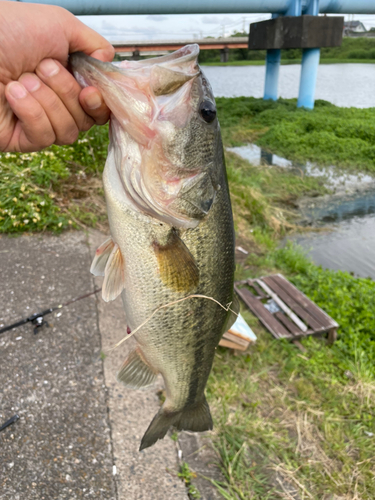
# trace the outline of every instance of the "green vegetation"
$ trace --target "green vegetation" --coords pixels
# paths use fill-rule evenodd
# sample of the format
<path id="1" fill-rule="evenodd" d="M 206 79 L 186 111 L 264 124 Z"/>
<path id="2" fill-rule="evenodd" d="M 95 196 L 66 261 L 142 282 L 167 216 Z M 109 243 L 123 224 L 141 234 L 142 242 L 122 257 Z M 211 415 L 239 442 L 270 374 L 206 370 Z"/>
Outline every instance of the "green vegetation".
<path id="1" fill-rule="evenodd" d="M 336 498 L 370 500 L 375 496 L 374 476 L 375 386 L 372 368 L 363 361 L 359 353 L 352 362 L 347 362 L 348 371 L 335 364 L 341 357 L 340 346 L 327 347 L 325 340 L 311 339 L 303 341 L 305 352 L 301 353 L 295 346 L 284 341 L 275 340 L 255 322 L 249 313 L 243 313 L 256 332 L 258 339 L 245 355 L 235 356 L 229 351 L 222 348 L 218 350 L 208 386 L 208 397 L 215 423 L 214 444 L 218 453 L 224 478 L 217 486 L 227 500 L 258 500 L 282 498 L 308 498 L 316 500 Z"/>
<path id="2" fill-rule="evenodd" d="M 285 341 L 275 340 L 243 306 L 242 313 L 257 335 L 258 340 L 245 354 L 236 356 L 230 351 L 223 348 L 218 349 L 207 389 L 215 424 L 213 442 L 218 454 L 224 480 L 216 485 L 224 498 L 231 500 L 307 498 L 317 500 L 369 500 L 375 497 L 375 332 L 375 284 L 371 279 L 356 278 L 345 272 L 325 270 L 312 264 L 297 246 L 278 247 L 279 238 L 293 227 L 293 204 L 304 193 L 321 193 L 325 186 L 319 178 L 316 185 L 309 185 L 306 178 L 296 177 L 293 182 L 289 173 L 277 168 L 264 166 L 254 167 L 228 153 L 227 166 L 238 242 L 251 252 L 237 268 L 237 279 L 281 272 L 339 323 L 338 340 L 330 347 L 324 338 L 308 338 L 301 341 L 303 351 Z M 375 115 L 373 110 L 340 109 L 321 101 L 313 112 L 297 110 L 291 100 L 268 104 L 258 99 L 218 99 L 218 105 L 225 143 L 233 145 L 254 141 L 277 153 L 303 161 L 311 159 L 358 169 L 374 171 L 374 157 L 366 156 L 358 145 L 374 148 L 375 144 L 372 134 Z M 294 134 L 294 145 L 287 140 L 287 131 Z M 324 145 L 330 140 L 331 151 Z M 308 140 L 310 133 L 315 139 Z"/>
<path id="3" fill-rule="evenodd" d="M 248 311 L 241 312 L 257 334 L 258 340 L 244 355 L 235 356 L 223 347 L 218 350 L 208 385 L 208 399 L 214 415 L 215 427 L 214 443 L 219 456 L 224 479 L 218 486 L 225 499 L 254 499 L 295 498 L 295 494 L 316 500 L 337 498 L 371 500 L 375 494 L 374 474 L 375 468 L 375 318 L 372 311 L 375 297 L 375 283 L 368 279 L 355 278 L 347 273 L 324 270 L 315 266 L 295 247 L 275 249 L 261 255 L 253 253 L 250 257 L 251 272 L 240 269 L 241 275 L 260 275 L 268 272 L 281 271 L 305 293 L 340 323 L 339 337 L 335 344 L 328 346 L 325 339 L 309 338 L 302 341 L 304 353 L 286 341 L 275 340 L 265 331 Z"/>
<path id="4" fill-rule="evenodd" d="M 218 348 L 207 392 L 215 423 L 213 441 L 223 473 L 223 481 L 216 484 L 223 497 L 229 500 L 300 498 L 319 500 L 375 499 L 375 369 L 375 318 L 372 310 L 375 299 L 375 283 L 368 279 L 356 278 L 347 273 L 324 270 L 315 266 L 295 247 L 278 248 L 280 238 L 296 227 L 296 203 L 302 195 L 317 196 L 327 192 L 323 178 L 300 177 L 285 169 L 263 165 L 255 167 L 231 153 L 227 153 L 227 168 L 238 242 L 251 252 L 238 266 L 237 277 L 257 276 L 276 271 L 283 273 L 340 324 L 337 342 L 329 347 L 324 339 L 310 338 L 301 341 L 304 351 L 287 342 L 273 339 L 245 309 L 243 314 L 258 336 L 258 341 L 243 355 L 236 356 L 229 350 Z M 59 232 L 66 228 L 104 225 L 106 218 L 100 178 L 107 152 L 107 127 L 100 127 L 83 134 L 74 146 L 52 147 L 40 153 L 0 155 L 0 233 L 47 231 Z M 280 100 L 276 103 L 251 98 L 217 99 L 225 146 L 255 142 L 272 152 L 300 162 L 307 160 L 370 172 L 375 171 L 375 109 L 339 108 L 319 100 L 314 111 L 296 109 L 295 100 Z M 183 463 L 179 476 L 186 482 L 191 499 L 200 497 L 191 482 L 195 474 Z"/>
<path id="5" fill-rule="evenodd" d="M 180 467 L 180 471 L 177 475 L 183 480 L 187 488 L 188 495 L 190 499 L 195 499 L 199 500 L 201 497 L 200 493 L 198 490 L 191 482 L 196 476 L 194 472 L 190 470 L 189 465 L 185 462 L 183 462 Z"/>
<path id="6" fill-rule="evenodd" d="M 322 165 L 332 165 L 350 168 L 354 170 L 375 171 L 375 108 L 362 109 L 352 108 L 340 108 L 322 100 L 316 101 L 314 110 L 309 111 L 296 107 L 296 100 L 279 99 L 277 102 L 245 97 L 231 99 L 217 98 L 218 113 L 223 131 L 224 143 L 235 146 L 250 142 L 254 142 L 272 152 L 298 162 L 312 161 Z"/>
<path id="7" fill-rule="evenodd" d="M 326 47 L 321 49 L 321 63 L 333 63 L 337 62 L 348 63 L 348 62 L 355 63 L 364 62 L 375 63 L 375 38 L 351 38 L 345 37 L 342 41 L 341 47 Z M 229 63 L 220 63 L 220 50 L 212 50 L 202 50 L 199 57 L 200 63 L 204 65 L 208 64 L 219 65 L 260 64 L 264 64 L 266 54 L 265 50 L 230 49 L 229 54 Z M 282 50 L 281 55 L 282 64 L 294 64 L 301 61 L 302 53 L 302 49 L 291 49 L 287 50 Z M 249 36 L 245 33 L 239 33 L 235 36 Z"/>
<path id="8" fill-rule="evenodd" d="M 43 231 L 59 232 L 70 227 L 76 228 L 85 225 L 91 226 L 103 223 L 106 219 L 100 175 L 103 169 L 107 154 L 108 138 L 108 127 L 97 127 L 82 135 L 73 146 L 58 147 L 53 146 L 41 152 L 24 154 L 14 153 L 0 153 L 0 233 L 13 233 Z"/>

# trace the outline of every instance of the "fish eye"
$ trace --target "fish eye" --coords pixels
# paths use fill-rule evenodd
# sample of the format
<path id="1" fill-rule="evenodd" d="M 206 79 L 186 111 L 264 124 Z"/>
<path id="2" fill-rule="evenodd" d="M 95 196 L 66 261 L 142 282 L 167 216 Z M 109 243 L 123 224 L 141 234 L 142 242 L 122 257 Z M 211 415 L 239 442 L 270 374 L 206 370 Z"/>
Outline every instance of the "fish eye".
<path id="1" fill-rule="evenodd" d="M 200 105 L 200 113 L 205 122 L 209 123 L 213 122 L 216 116 L 216 108 L 214 104 L 210 101 L 206 100 L 208 101 L 203 101 Z"/>

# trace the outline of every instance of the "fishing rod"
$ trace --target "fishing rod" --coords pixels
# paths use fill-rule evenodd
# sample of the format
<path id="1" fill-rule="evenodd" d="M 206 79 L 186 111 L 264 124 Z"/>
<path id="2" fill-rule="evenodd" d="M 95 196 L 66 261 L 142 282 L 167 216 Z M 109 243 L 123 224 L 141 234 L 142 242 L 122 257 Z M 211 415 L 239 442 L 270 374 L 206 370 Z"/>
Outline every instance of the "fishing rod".
<path id="1" fill-rule="evenodd" d="M 0 329 L 0 335 L 8 331 L 23 325 L 30 322 L 34 325 L 34 334 L 37 334 L 39 329 L 48 324 L 43 317 L 54 312 L 75 302 L 83 299 L 98 293 L 103 289 L 101 288 L 94 290 L 94 291 L 72 299 L 66 302 L 40 312 L 35 313 L 28 317 Z"/>

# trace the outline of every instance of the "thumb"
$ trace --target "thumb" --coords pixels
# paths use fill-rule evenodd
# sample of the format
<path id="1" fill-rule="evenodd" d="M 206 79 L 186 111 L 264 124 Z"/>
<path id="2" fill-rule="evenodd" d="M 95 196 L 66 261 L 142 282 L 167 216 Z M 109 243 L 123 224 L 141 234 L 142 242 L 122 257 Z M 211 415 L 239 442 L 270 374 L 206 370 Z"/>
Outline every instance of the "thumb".
<path id="1" fill-rule="evenodd" d="M 80 51 L 85 53 L 102 61 L 112 61 L 115 54 L 115 49 L 107 40 L 95 31 L 87 26 L 76 18 L 76 17 L 69 13 L 71 17 L 66 33 L 68 37 L 69 49 L 69 53 Z"/>

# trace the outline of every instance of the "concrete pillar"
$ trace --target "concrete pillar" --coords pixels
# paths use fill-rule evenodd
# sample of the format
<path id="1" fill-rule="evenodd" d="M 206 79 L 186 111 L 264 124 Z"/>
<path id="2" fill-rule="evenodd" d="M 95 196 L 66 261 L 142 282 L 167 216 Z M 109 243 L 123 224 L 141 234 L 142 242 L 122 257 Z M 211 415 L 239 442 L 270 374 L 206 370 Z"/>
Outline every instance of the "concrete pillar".
<path id="1" fill-rule="evenodd" d="M 280 64 L 281 56 L 281 49 L 267 49 L 266 64 L 266 71 L 264 93 L 264 100 L 268 100 L 270 99 L 276 101 L 278 96 L 278 81 Z"/>
<path id="2" fill-rule="evenodd" d="M 299 93 L 297 107 L 302 107 L 310 109 L 314 109 L 314 103 L 317 73 L 319 65 L 320 55 L 320 48 L 313 48 L 309 49 L 304 49 L 302 57 L 301 70 Z"/>
<path id="3" fill-rule="evenodd" d="M 220 62 L 228 62 L 229 58 L 229 49 L 228 47 L 224 47 L 224 48 L 220 50 Z"/>

